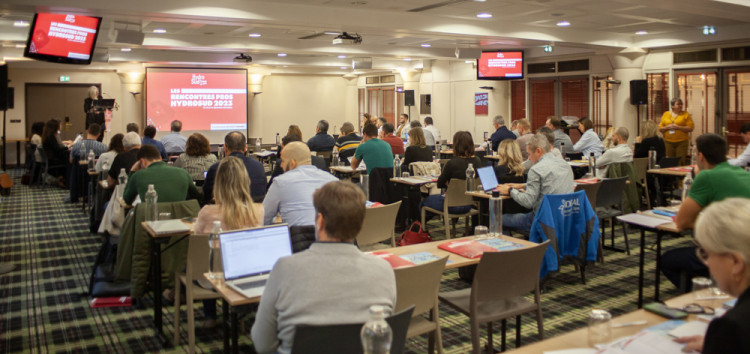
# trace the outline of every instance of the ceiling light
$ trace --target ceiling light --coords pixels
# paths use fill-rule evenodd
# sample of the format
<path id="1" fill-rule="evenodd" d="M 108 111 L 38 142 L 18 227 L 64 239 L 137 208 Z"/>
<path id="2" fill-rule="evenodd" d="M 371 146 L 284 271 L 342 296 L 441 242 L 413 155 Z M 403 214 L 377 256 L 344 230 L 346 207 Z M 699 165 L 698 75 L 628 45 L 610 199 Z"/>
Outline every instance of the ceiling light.
<path id="1" fill-rule="evenodd" d="M 635 34 L 638 35 L 647 35 L 648 33 L 647 31 L 643 30 L 638 30 L 640 31 L 636 31 Z"/>
<path id="2" fill-rule="evenodd" d="M 259 33 L 251 33 L 247 36 L 254 38 L 262 37 L 261 36 L 261 34 Z"/>
<path id="3" fill-rule="evenodd" d="M 716 34 L 716 28 L 713 26 L 704 26 L 702 30 L 702 33 L 705 35 L 712 35 Z"/>
<path id="4" fill-rule="evenodd" d="M 123 47 L 122 49 L 121 47 L 121 52 L 131 52 L 132 49 L 127 47 Z"/>
<path id="5" fill-rule="evenodd" d="M 486 0 L 473 0 L 476 2 L 486 2 Z"/>
<path id="6" fill-rule="evenodd" d="M 484 12 L 480 13 L 479 13 L 475 16 L 478 18 L 491 18 L 494 16 L 490 13 Z"/>
<path id="7" fill-rule="evenodd" d="M 421 47 L 427 48 L 431 47 L 431 44 L 427 43 L 423 43 L 422 42 Z"/>
<path id="8" fill-rule="evenodd" d="M 326 35 L 340 35 L 340 32 L 332 31 L 324 31 L 323 33 Z"/>
<path id="9" fill-rule="evenodd" d="M 344 59 L 347 57 L 344 55 L 338 55 L 337 58 L 340 59 Z"/>
<path id="10" fill-rule="evenodd" d="M 285 53 L 278 53 L 277 56 L 280 57 L 285 57 L 288 55 Z"/>
<path id="11" fill-rule="evenodd" d="M 342 70 L 346 70 L 350 67 L 345 66 L 341 66 L 340 69 Z"/>
<path id="12" fill-rule="evenodd" d="M 572 24 L 568 21 L 561 21 L 556 24 L 556 25 L 560 27 L 566 27 L 571 25 Z"/>
<path id="13" fill-rule="evenodd" d="M 29 23 L 28 21 L 18 20 L 14 22 L 13 26 L 16 27 L 29 27 Z"/>
<path id="14" fill-rule="evenodd" d="M 553 51 L 553 47 L 550 45 L 545 45 L 543 48 L 543 49 L 545 53 L 549 53 Z"/>
<path id="15" fill-rule="evenodd" d="M 410 61 L 413 59 L 409 58 L 403 58 L 404 61 Z"/>
<path id="16" fill-rule="evenodd" d="M 153 33 L 162 34 L 167 32 L 166 29 L 162 28 L 157 28 L 153 30 Z"/>
<path id="17" fill-rule="evenodd" d="M 473 64 L 476 62 L 473 60 L 466 60 L 465 63 L 468 64 Z"/>

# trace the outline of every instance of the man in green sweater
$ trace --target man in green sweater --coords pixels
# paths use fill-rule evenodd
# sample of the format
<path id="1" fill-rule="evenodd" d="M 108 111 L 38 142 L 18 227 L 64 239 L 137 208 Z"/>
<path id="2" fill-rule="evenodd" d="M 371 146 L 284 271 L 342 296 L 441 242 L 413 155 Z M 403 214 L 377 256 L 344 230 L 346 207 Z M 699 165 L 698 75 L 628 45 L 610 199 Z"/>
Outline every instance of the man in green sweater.
<path id="1" fill-rule="evenodd" d="M 137 154 L 138 160 L 133 166 L 123 193 L 123 200 L 128 204 L 132 204 L 136 196 L 140 196 L 141 201 L 145 201 L 145 194 L 148 189 L 148 185 L 153 184 L 158 196 L 158 202 L 174 202 L 200 198 L 200 194 L 193 182 L 188 172 L 183 169 L 169 166 L 161 160 L 161 156 L 157 148 L 151 145 L 143 145 Z"/>

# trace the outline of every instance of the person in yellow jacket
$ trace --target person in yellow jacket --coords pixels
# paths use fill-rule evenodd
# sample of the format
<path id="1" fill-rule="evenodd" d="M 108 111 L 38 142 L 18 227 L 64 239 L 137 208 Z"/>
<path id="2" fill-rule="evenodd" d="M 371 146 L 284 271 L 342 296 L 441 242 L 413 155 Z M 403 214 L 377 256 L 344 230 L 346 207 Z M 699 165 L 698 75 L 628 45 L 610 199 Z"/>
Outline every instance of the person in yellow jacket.
<path id="1" fill-rule="evenodd" d="M 694 124 L 691 116 L 688 112 L 683 110 L 683 101 L 679 98 L 673 98 L 670 102 L 671 110 L 664 113 L 659 124 L 659 130 L 664 136 L 667 157 L 673 157 L 677 156 L 681 157 L 680 166 L 687 163 L 686 159 L 690 138 L 690 134 L 694 129 Z"/>

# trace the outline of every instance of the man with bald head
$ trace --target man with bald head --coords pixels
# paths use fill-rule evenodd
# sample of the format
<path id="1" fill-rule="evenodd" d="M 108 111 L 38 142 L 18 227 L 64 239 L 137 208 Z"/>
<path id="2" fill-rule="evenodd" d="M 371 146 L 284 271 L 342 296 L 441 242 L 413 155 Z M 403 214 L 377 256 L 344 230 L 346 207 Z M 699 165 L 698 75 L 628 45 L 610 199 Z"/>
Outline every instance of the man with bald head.
<path id="1" fill-rule="evenodd" d="M 313 192 L 328 182 L 339 180 L 329 173 L 321 170 L 311 164 L 311 152 L 307 145 L 297 141 L 286 144 L 281 153 L 281 167 L 285 172 L 274 179 L 263 202 L 265 212 L 264 221 L 265 226 L 271 224 L 276 215 L 280 214 L 283 223 L 287 223 L 291 226 L 315 225 L 315 210 L 313 204 Z"/>

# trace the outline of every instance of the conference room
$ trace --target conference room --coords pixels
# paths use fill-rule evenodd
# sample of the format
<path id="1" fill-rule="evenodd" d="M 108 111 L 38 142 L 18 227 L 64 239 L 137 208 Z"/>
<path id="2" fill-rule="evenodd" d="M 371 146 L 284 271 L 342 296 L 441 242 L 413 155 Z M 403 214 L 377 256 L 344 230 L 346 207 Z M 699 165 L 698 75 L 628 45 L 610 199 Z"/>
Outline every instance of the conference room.
<path id="1" fill-rule="evenodd" d="M 698 137 L 709 132 L 721 135 L 727 141 L 727 156 L 740 156 L 746 145 L 740 126 L 747 121 L 744 106 L 744 83 L 750 80 L 748 21 L 750 8 L 736 1 L 698 1 L 688 6 L 675 1 L 658 3 L 639 1 L 604 3 L 586 0 L 524 2 L 509 0 L 440 2 L 414 1 L 253 1 L 238 3 L 158 2 L 92 3 L 75 0 L 62 2 L 9 0 L 3 3 L 0 81 L 8 80 L 3 108 L 2 167 L 14 184 L 0 204 L 5 242 L 0 253 L 0 262 L 15 269 L 2 275 L 3 348 L 9 352 L 42 350 L 187 351 L 220 351 L 229 337 L 220 305 L 216 328 L 196 331 L 195 347 L 191 349 L 184 305 L 180 327 L 174 321 L 174 305 L 149 288 L 128 307 L 91 308 L 89 293 L 91 271 L 103 240 L 91 221 L 99 193 L 95 181 L 78 203 L 65 203 L 70 191 L 34 178 L 25 186 L 24 175 L 34 176 L 33 125 L 58 119 L 60 141 L 85 140 L 89 117 L 102 120 L 101 142 L 108 146 L 117 133 L 125 135 L 129 124 L 156 128 L 156 142 L 173 133 L 173 120 L 183 123 L 178 134 L 187 139 L 197 132 L 208 140 L 211 155 L 227 154 L 225 136 L 235 130 L 246 137 L 244 155 L 261 163 L 268 179 L 281 160 L 279 148 L 291 125 L 298 126 L 302 143 L 317 135 L 321 119 L 328 123 L 328 134 L 337 138 L 347 122 L 361 138 L 365 113 L 398 127 L 417 120 L 427 132 L 425 118 L 430 117 L 439 134 L 435 159 L 451 160 L 455 133 L 467 131 L 482 165 L 496 166 L 501 157 L 483 145 L 496 131 L 497 115 L 511 132 L 513 123 L 526 118 L 534 135 L 554 116 L 560 118 L 562 131 L 575 145 L 585 133 L 577 128 L 580 119 L 590 119 L 592 132 L 604 141 L 623 126 L 630 134 L 621 142 L 637 149 L 647 121 L 660 125 L 673 109 L 672 99 L 679 99 L 694 123 L 684 160 L 646 163 L 626 185 L 639 186 L 637 206 L 622 214 L 650 210 L 680 199 L 680 189 Z M 592 309 L 603 309 L 618 317 L 656 300 L 679 298 L 684 291 L 660 275 L 660 255 L 672 249 L 693 245 L 690 231 L 622 223 L 616 217 L 596 217 L 606 247 L 596 251 L 597 259 L 583 267 L 563 266 L 542 283 L 540 297 L 545 339 L 586 328 Z M 475 233 L 476 225 L 491 226 L 491 195 L 474 188 L 473 194 L 458 193 L 481 215 L 454 223 L 435 216 L 423 223 L 436 243 Z M 471 317 L 440 301 L 439 314 L 444 352 L 472 351 Z M 517 324 L 521 329 L 520 341 L 509 340 L 502 348 L 520 348 L 540 341 L 536 316 L 532 314 L 494 324 L 495 348 L 500 349 L 501 326 L 513 335 Z M 472 288 L 472 276 L 466 274 L 464 259 L 451 253 L 439 283 L 439 293 Z M 89 53 L 82 54 L 66 49 L 50 53 L 36 51 L 46 41 L 63 38 L 70 25 L 83 32 Z M 417 209 L 425 192 L 414 179 L 404 181 L 400 171 L 383 183 L 410 198 L 399 198 L 404 208 Z M 255 314 L 239 312 L 238 346 L 241 351 L 254 350 L 250 334 Z M 392 231 L 395 239 L 414 221 L 422 221 L 420 211 L 402 213 Z M 405 352 L 428 352 L 430 337 L 423 334 L 406 339 Z M 585 176 L 589 161 L 573 154 L 569 162 L 576 179 Z M 195 328 L 205 323 L 201 302 L 195 302 Z M 161 337 L 154 331 L 156 301 L 161 305 Z M 525 232 L 511 232 L 508 236 L 528 243 Z M 425 252 L 442 256 L 450 253 L 435 246 Z M 482 347 L 487 340 L 487 326 L 479 326 Z M 406 252 L 386 241 L 389 253 L 402 254 Z M 502 195 L 504 212 L 513 211 L 507 196 Z M 671 144 L 669 128 L 656 134 Z M 325 170 L 345 179 L 352 174 L 332 169 Z M 435 183 L 439 173 L 430 173 L 424 183 Z M 589 179 L 578 180 L 577 189 L 586 190 Z M 94 18 L 94 25 L 84 28 L 84 18 Z M 50 38 L 50 26 L 64 28 Z M 88 97 L 96 108 L 83 107 Z M 89 95 L 92 86 L 99 91 L 94 98 Z M 69 169 L 86 168 L 69 162 Z"/>

